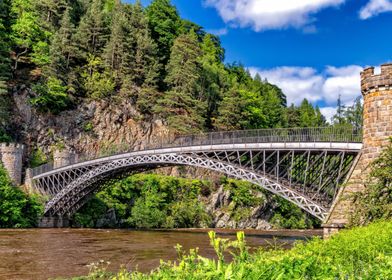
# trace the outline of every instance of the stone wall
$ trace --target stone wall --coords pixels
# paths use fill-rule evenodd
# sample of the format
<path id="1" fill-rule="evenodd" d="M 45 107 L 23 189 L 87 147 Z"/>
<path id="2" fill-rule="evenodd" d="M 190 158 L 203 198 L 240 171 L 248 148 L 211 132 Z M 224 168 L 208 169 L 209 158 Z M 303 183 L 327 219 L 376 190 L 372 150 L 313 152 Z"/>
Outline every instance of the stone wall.
<path id="1" fill-rule="evenodd" d="M 354 211 L 350 198 L 353 193 L 361 191 L 365 188 L 364 183 L 366 180 L 370 170 L 369 166 L 380 154 L 384 147 L 389 143 L 389 139 L 392 135 L 392 64 L 385 64 L 381 66 L 381 73 L 377 75 L 374 74 L 374 67 L 366 68 L 361 74 L 361 90 L 364 97 L 364 113 L 363 136 L 363 146 L 360 157 L 352 172 L 352 173 L 346 185 L 339 194 L 337 202 L 333 207 L 330 215 L 327 219 L 325 233 L 334 232 L 333 228 L 343 227 L 348 221 L 350 213 Z"/>
<path id="2" fill-rule="evenodd" d="M 77 157 L 76 153 L 68 149 L 63 149 L 65 150 L 55 150 L 53 156 L 53 165 L 55 169 L 58 168 L 69 165 L 76 163 Z"/>
<path id="3" fill-rule="evenodd" d="M 9 175 L 14 184 L 18 186 L 21 184 L 22 175 L 23 159 L 23 152 L 24 148 L 23 145 L 10 143 L 11 144 L 4 143 L 0 143 L 0 158 L 3 165 L 8 172 Z"/>

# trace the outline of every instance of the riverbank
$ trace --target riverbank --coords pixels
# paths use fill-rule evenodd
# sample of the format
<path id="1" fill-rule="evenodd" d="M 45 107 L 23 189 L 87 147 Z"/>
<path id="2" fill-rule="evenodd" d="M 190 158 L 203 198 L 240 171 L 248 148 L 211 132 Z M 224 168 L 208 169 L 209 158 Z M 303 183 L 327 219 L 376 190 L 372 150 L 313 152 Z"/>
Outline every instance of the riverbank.
<path id="1" fill-rule="evenodd" d="M 79 279 L 94 279 L 98 276 L 104 279 L 204 279 L 324 279 L 392 279 L 392 222 L 378 222 L 366 227 L 355 228 L 350 230 L 345 230 L 327 240 L 315 239 L 307 243 L 298 243 L 290 250 L 277 249 L 273 250 L 260 250 L 255 253 L 249 253 L 245 246 L 242 234 L 237 234 L 238 242 L 228 242 L 210 235 L 211 244 L 217 254 L 217 260 L 200 256 L 196 250 L 191 250 L 189 254 L 182 254 L 176 263 L 162 263 L 159 269 L 147 274 L 136 272 L 128 272 L 125 268 L 116 275 L 106 274 L 104 267 L 97 265 L 90 275 Z M 232 261 L 226 263 L 223 258 L 223 252 L 228 250 L 236 252 Z"/>

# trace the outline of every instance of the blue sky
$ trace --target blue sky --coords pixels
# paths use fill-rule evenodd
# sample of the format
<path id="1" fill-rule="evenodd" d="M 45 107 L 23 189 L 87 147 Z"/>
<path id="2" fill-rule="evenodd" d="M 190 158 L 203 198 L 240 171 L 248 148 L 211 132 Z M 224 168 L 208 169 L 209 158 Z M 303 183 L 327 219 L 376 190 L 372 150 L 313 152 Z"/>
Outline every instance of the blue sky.
<path id="1" fill-rule="evenodd" d="M 392 0 L 171 0 L 178 9 L 181 16 L 202 26 L 209 32 L 219 34 L 223 45 L 226 50 L 226 62 L 240 62 L 250 70 L 252 74 L 258 73 L 282 88 L 288 97 L 288 101 L 297 104 L 305 97 L 322 108 L 323 113 L 329 118 L 335 110 L 337 98 L 340 94 L 344 103 L 348 105 L 360 94 L 359 81 L 359 73 L 364 66 L 376 66 L 392 60 Z M 150 0 L 143 0 L 143 5 L 148 5 Z"/>

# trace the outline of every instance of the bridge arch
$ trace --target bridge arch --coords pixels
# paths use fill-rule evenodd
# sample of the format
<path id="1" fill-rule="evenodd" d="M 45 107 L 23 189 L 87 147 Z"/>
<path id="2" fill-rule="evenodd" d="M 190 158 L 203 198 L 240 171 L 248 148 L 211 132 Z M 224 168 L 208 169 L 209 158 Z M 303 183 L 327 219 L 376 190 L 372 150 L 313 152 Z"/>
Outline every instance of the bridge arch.
<path id="1" fill-rule="evenodd" d="M 84 174 L 63 189 L 50 200 L 45 209 L 45 214 L 50 216 L 72 214 L 76 212 L 84 203 L 89 195 L 100 189 L 105 181 L 121 175 L 166 166 L 186 165 L 206 169 L 224 174 L 237 179 L 244 180 L 257 185 L 297 205 L 314 216 L 320 219 L 324 219 L 327 213 L 326 209 L 310 199 L 274 180 L 261 175 L 249 170 L 223 162 L 211 159 L 189 155 L 177 154 L 159 154 L 155 155 L 149 155 L 129 157 L 110 161 Z"/>

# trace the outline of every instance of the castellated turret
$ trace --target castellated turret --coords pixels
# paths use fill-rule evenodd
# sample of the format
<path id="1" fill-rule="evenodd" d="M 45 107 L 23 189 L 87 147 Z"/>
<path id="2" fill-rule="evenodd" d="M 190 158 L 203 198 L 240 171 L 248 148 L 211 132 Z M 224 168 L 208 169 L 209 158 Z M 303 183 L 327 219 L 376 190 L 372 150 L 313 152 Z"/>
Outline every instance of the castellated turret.
<path id="1" fill-rule="evenodd" d="M 351 200 L 352 194 L 363 191 L 369 174 L 371 164 L 381 153 L 384 148 L 388 145 L 390 136 L 392 138 L 392 63 L 381 65 L 381 74 L 375 74 L 374 67 L 368 67 L 361 72 L 361 89 L 364 100 L 363 125 L 363 147 L 359 158 L 347 182 L 343 187 L 338 196 L 336 204 L 332 206 L 331 213 L 324 225 L 324 236 L 328 236 L 336 231 L 347 223 L 352 212 L 355 211 Z"/>
<path id="2" fill-rule="evenodd" d="M 18 186 L 21 184 L 22 175 L 23 159 L 23 153 L 24 147 L 20 144 L 9 143 L 11 144 L 4 143 L 0 143 L 0 158 L 3 165 L 8 172 L 9 175 L 14 184 Z"/>
<path id="3" fill-rule="evenodd" d="M 75 163 L 77 159 L 77 154 L 73 151 L 68 149 L 64 149 L 62 150 L 55 150 L 53 154 L 53 165 L 55 169 L 58 168 L 65 166 L 70 165 Z"/>
<path id="4" fill-rule="evenodd" d="M 364 112 L 363 135 L 363 150 L 364 160 L 369 163 L 378 157 L 383 148 L 387 145 L 392 134 L 392 63 L 391 63 L 381 65 L 381 73 L 376 75 L 374 73 L 374 67 L 365 68 L 361 75 L 361 88 L 364 99 Z"/>

